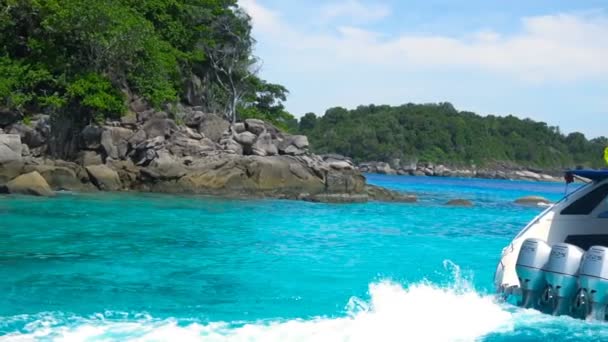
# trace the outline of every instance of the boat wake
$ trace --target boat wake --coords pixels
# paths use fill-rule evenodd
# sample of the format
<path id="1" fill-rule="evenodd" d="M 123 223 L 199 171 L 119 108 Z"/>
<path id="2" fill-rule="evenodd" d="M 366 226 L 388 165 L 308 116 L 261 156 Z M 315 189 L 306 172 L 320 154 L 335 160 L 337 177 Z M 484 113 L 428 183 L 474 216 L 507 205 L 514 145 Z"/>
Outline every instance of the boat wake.
<path id="1" fill-rule="evenodd" d="M 13 341 L 47 340 L 68 341 L 98 340 L 145 341 L 365 341 L 381 340 L 386 341 L 420 340 L 431 341 L 472 341 L 494 336 L 498 338 L 514 334 L 516 329 L 529 338 L 540 330 L 550 335 L 553 330 L 560 335 L 564 333 L 564 325 L 568 325 L 572 337 L 590 337 L 599 338 L 600 333 L 608 336 L 601 326 L 590 330 L 588 323 L 567 318 L 555 318 L 530 310 L 525 310 L 497 302 L 493 296 L 481 294 L 473 290 L 469 283 L 458 276 L 451 286 L 439 286 L 425 281 L 406 286 L 390 281 L 380 281 L 369 285 L 369 299 L 351 298 L 346 307 L 346 315 L 336 318 L 321 317 L 310 319 L 279 320 L 252 322 L 212 322 L 208 323 L 170 319 L 158 319 L 145 315 L 125 315 L 120 319 L 117 314 L 102 314 L 86 318 L 53 313 L 38 314 L 34 317 L 24 316 L 0 317 L 0 334 L 6 334 L 0 340 Z M 14 332 L 6 331 L 13 326 Z"/>

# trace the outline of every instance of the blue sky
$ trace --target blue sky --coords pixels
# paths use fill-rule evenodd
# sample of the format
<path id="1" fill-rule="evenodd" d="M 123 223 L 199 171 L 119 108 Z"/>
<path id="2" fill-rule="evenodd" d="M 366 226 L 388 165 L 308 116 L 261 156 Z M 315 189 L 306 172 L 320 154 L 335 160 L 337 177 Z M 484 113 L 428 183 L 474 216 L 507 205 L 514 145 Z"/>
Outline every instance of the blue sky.
<path id="1" fill-rule="evenodd" d="M 352 108 L 362 104 L 393 104 L 450 101 L 457 109 L 474 111 L 480 114 L 515 115 L 544 121 L 560 127 L 563 132 L 581 131 L 591 138 L 608 134 L 608 2 L 595 0 L 583 1 L 516 0 L 504 1 L 475 0 L 467 1 L 441 0 L 414 1 L 376 0 L 239 0 L 240 4 L 253 18 L 256 53 L 263 61 L 261 76 L 270 81 L 283 84 L 291 91 L 286 108 L 298 117 L 309 111 L 321 114 L 329 107 L 338 106 Z"/>

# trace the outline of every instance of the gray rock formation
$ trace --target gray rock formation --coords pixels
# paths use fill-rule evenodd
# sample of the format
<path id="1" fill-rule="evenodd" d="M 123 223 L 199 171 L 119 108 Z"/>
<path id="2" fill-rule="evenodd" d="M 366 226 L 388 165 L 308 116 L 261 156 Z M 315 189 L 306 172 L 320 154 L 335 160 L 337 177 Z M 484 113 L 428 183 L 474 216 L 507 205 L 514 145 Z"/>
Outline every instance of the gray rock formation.
<path id="1" fill-rule="evenodd" d="M 255 143 L 257 136 L 251 132 L 245 131 L 246 132 L 239 133 L 234 136 L 234 140 L 238 143 L 244 146 L 250 147 L 251 146 Z"/>
<path id="2" fill-rule="evenodd" d="M 46 137 L 39 132 L 35 129 L 29 126 L 20 123 L 16 123 L 6 128 L 8 133 L 12 134 L 16 134 L 20 136 L 22 142 L 26 144 L 31 148 L 36 148 L 41 146 L 46 143 Z"/>
<path id="3" fill-rule="evenodd" d="M 278 154 L 278 150 L 277 146 L 273 143 L 271 134 L 264 132 L 259 135 L 256 141 L 252 147 L 252 154 L 259 156 L 273 156 Z"/>
<path id="4" fill-rule="evenodd" d="M 86 151 L 80 151 L 77 159 L 80 164 L 85 167 L 91 165 L 98 165 L 103 164 L 103 161 L 101 155 L 94 151 L 88 151 L 84 150 Z"/>
<path id="5" fill-rule="evenodd" d="M 174 132 L 178 131 L 178 128 L 174 121 L 170 119 L 155 117 L 145 122 L 143 126 L 143 130 L 144 130 L 148 139 L 150 139 L 158 137 L 162 137 L 166 138 L 170 136 Z"/>
<path id="6" fill-rule="evenodd" d="M 20 161 L 22 158 L 22 148 L 21 137 L 17 134 L 0 134 L 0 164 L 16 161 Z"/>
<path id="7" fill-rule="evenodd" d="M 209 113 L 203 115 L 202 120 L 199 125 L 198 130 L 200 133 L 214 142 L 219 142 L 220 139 L 225 131 L 229 129 L 230 125 L 228 121 L 217 115 Z"/>
<path id="8" fill-rule="evenodd" d="M 80 135 L 81 141 L 81 145 L 83 149 L 91 150 L 95 150 L 101 148 L 101 137 L 103 130 L 101 127 L 94 125 L 87 125 L 82 131 Z"/>
<path id="9" fill-rule="evenodd" d="M 125 159 L 129 150 L 129 139 L 134 135 L 133 131 L 126 128 L 118 127 L 104 127 L 103 131 L 101 135 L 101 144 L 106 156 L 115 159 Z"/>
<path id="10" fill-rule="evenodd" d="M 40 115 L 33 118 L 31 127 L 12 121 L 10 125 L 18 134 L 0 136 L 0 184 L 6 183 L 27 172 L 37 172 L 52 189 L 84 191 L 97 190 L 114 191 L 126 189 L 180 193 L 193 193 L 236 196 L 265 196 L 337 203 L 366 201 L 370 199 L 399 200 L 412 201 L 411 196 L 365 187 L 365 180 L 350 159 L 336 155 L 321 157 L 310 153 L 307 136 L 285 134 L 269 123 L 254 119 L 232 125 L 220 116 L 196 107 L 172 106 L 164 112 L 145 109 L 145 103 L 136 99 L 128 105 L 134 112 L 118 120 L 108 120 L 102 125 L 88 125 L 78 135 L 77 148 L 71 156 L 77 163 L 48 159 L 44 159 L 50 129 L 48 116 Z M 186 123 L 178 126 L 175 121 Z"/>

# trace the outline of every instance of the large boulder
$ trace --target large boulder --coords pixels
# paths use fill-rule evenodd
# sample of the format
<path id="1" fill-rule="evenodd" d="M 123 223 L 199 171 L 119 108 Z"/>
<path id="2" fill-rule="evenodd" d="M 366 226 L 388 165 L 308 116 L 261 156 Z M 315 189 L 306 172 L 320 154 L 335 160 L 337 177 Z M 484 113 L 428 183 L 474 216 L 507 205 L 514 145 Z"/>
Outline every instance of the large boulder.
<path id="1" fill-rule="evenodd" d="M 147 140 L 137 145 L 134 150 L 131 156 L 136 165 L 147 165 L 153 160 L 157 157 L 156 151 L 163 149 L 166 143 L 165 137 L 160 136 Z"/>
<path id="2" fill-rule="evenodd" d="M 250 146 L 245 146 L 245 147 L 237 142 L 236 140 L 231 137 L 225 137 L 220 140 L 220 143 L 221 149 L 225 152 L 233 154 L 242 155 L 244 154 L 245 149 L 250 150 Z M 251 153 L 246 153 L 249 154 Z"/>
<path id="3" fill-rule="evenodd" d="M 307 149 L 309 146 L 309 142 L 307 137 L 303 135 L 295 135 L 290 137 L 291 144 L 299 149 Z"/>
<path id="4" fill-rule="evenodd" d="M 189 127 L 185 126 L 180 126 L 180 130 L 181 134 L 191 139 L 200 140 L 204 138 L 204 135 L 196 131 Z"/>
<path id="5" fill-rule="evenodd" d="M 7 133 L 13 134 L 17 134 L 21 137 L 21 141 L 29 147 L 34 148 L 40 147 L 46 143 L 46 138 L 39 132 L 35 129 L 29 126 L 19 123 L 17 123 L 10 126 Z"/>
<path id="6" fill-rule="evenodd" d="M 20 161 L 22 157 L 22 148 L 21 137 L 17 134 L 0 134 L 0 164 L 15 161 Z"/>
<path id="7" fill-rule="evenodd" d="M 132 148 L 136 147 L 137 146 L 143 142 L 147 140 L 147 136 L 146 132 L 142 129 L 138 129 L 129 139 L 129 143 Z M 161 138 L 164 139 L 164 137 Z"/>
<path id="8" fill-rule="evenodd" d="M 152 118 L 143 125 L 143 129 L 146 134 L 148 139 L 159 137 L 163 137 L 167 138 L 174 132 L 178 131 L 178 127 L 173 120 L 164 118 Z"/>
<path id="9" fill-rule="evenodd" d="M 335 161 L 328 162 L 329 166 L 333 169 L 338 170 L 352 170 L 354 169 L 354 165 L 350 162 L 346 160 L 333 160 Z"/>
<path id="10" fill-rule="evenodd" d="M 278 149 L 280 154 L 293 155 L 301 155 L 306 153 L 309 146 L 308 137 L 301 135 L 283 135 L 278 145 Z"/>
<path id="11" fill-rule="evenodd" d="M 251 132 L 245 131 L 246 132 L 239 133 L 234 135 L 234 140 L 240 144 L 244 146 L 252 146 L 256 140 L 257 136 Z"/>
<path id="12" fill-rule="evenodd" d="M 116 191 L 121 190 L 122 186 L 118 173 L 112 169 L 105 165 L 92 165 L 85 168 L 88 173 L 90 177 L 92 182 L 101 190 L 106 191 Z"/>
<path id="13" fill-rule="evenodd" d="M 24 118 L 23 117 L 20 113 L 13 111 L 6 109 L 8 108 L 1 107 L 0 108 L 0 127 L 5 127 L 19 121 Z"/>
<path id="14" fill-rule="evenodd" d="M 82 182 L 78 175 L 76 168 L 78 168 L 77 164 L 65 163 L 66 166 L 48 165 L 27 165 L 23 168 L 25 172 L 36 172 L 41 175 L 52 189 L 57 190 L 84 191 L 93 190 L 89 184 Z M 69 165 L 73 167 L 66 167 Z"/>
<path id="15" fill-rule="evenodd" d="M 264 121 L 257 119 L 249 119 L 245 120 L 245 122 L 246 130 L 256 135 L 260 135 L 266 131 L 266 126 Z"/>
<path id="16" fill-rule="evenodd" d="M 134 135 L 133 131 L 125 128 L 119 127 L 104 127 L 101 137 L 101 144 L 106 154 L 106 156 L 115 159 L 125 159 L 127 155 L 129 147 L 129 139 Z"/>
<path id="17" fill-rule="evenodd" d="M 176 184 L 179 189 L 192 192 L 205 193 L 270 195 L 279 195 L 295 198 L 301 193 L 317 194 L 325 191 L 325 185 L 323 179 L 319 178 L 312 170 L 299 161 L 289 157 L 279 156 L 266 157 L 229 155 L 223 154 L 212 159 L 202 160 L 191 167 L 189 173 L 178 180 Z"/>
<path id="18" fill-rule="evenodd" d="M 201 139 L 199 140 L 181 136 L 174 136 L 168 143 L 168 149 L 173 155 L 186 157 L 184 156 L 200 157 L 218 149 L 218 145 L 209 139 L 207 138 Z"/>
<path id="19" fill-rule="evenodd" d="M 24 163 L 22 160 L 11 160 L 13 161 L 0 162 L 0 184 L 4 184 L 18 176 L 23 173 Z M 2 145 L 0 145 L 0 157 L 2 152 Z"/>
<path id="20" fill-rule="evenodd" d="M 29 173 L 21 175 L 12 180 L 6 184 L 6 189 L 7 187 L 9 193 L 14 194 L 22 194 L 40 196 L 53 196 L 54 194 L 49 185 L 43 177 L 38 173 L 38 172 L 34 171 Z"/>
<path id="21" fill-rule="evenodd" d="M 326 187 L 326 191 L 333 193 L 362 193 L 364 190 L 366 184 L 365 179 L 359 172 L 353 171 L 345 171 L 329 170 L 326 174 L 326 180 L 325 178 Z"/>
<path id="22" fill-rule="evenodd" d="M 84 167 L 91 165 L 98 165 L 103 164 L 102 156 L 96 152 L 94 151 L 93 151 L 84 150 L 79 152 L 77 159 L 80 164 Z"/>
<path id="23" fill-rule="evenodd" d="M 232 129 L 233 129 L 235 133 L 242 133 L 246 131 L 246 127 L 244 122 L 239 122 L 232 125 Z"/>
<path id="24" fill-rule="evenodd" d="M 103 131 L 101 127 L 94 125 L 88 125 L 82 130 L 80 135 L 81 141 L 81 148 L 89 150 L 95 150 L 101 148 L 101 139 Z"/>
<path id="25" fill-rule="evenodd" d="M 188 113 L 187 112 L 183 119 L 185 125 L 189 127 L 198 128 L 202 122 L 203 122 L 205 117 L 205 113 L 201 111 L 192 111 Z"/>
<path id="26" fill-rule="evenodd" d="M 129 159 L 125 160 L 115 160 L 109 159 L 105 165 L 115 171 L 118 175 L 123 188 L 127 188 L 129 189 L 133 187 L 137 181 L 140 173 L 140 169 Z"/>
<path id="27" fill-rule="evenodd" d="M 230 127 L 230 123 L 223 118 L 217 115 L 209 113 L 205 113 L 198 127 L 199 132 L 203 134 L 206 137 L 210 139 L 214 142 L 219 142 L 223 135 Z"/>
<path id="28" fill-rule="evenodd" d="M 252 148 L 252 154 L 259 156 L 272 156 L 278 154 L 278 150 L 277 146 L 273 143 L 271 133 L 261 133 L 258 137 Z"/>
<path id="29" fill-rule="evenodd" d="M 281 138 L 282 134 L 279 129 L 274 126 L 273 125 L 262 120 L 256 119 L 246 119 L 245 124 L 246 130 L 256 135 L 259 135 L 265 132 L 270 133 L 273 139 Z"/>
<path id="30" fill-rule="evenodd" d="M 146 176 L 155 180 L 167 180 L 178 179 L 187 174 L 187 172 L 182 162 L 177 159 L 167 151 L 162 150 L 158 152 L 158 156 L 148 167 L 141 170 L 141 173 Z"/>

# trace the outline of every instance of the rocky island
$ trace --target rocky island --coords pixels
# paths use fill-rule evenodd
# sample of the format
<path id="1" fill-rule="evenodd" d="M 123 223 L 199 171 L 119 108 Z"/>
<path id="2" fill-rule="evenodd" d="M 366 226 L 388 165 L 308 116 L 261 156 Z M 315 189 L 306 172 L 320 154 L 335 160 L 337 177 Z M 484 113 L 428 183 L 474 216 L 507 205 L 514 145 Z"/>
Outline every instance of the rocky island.
<path id="1" fill-rule="evenodd" d="M 74 140 L 73 160 L 68 161 L 51 157 L 53 149 L 64 148 L 65 142 L 53 142 L 51 133 L 52 127 L 49 115 L 37 115 L 25 124 L 19 115 L 3 113 L 0 134 L 0 189 L 7 192 L 47 195 L 52 194 L 49 190 L 88 191 L 117 191 L 130 190 L 175 193 L 184 193 L 247 197 L 251 196 L 296 199 L 325 202 L 364 202 L 370 199 L 415 201 L 415 197 L 391 192 L 366 185 L 365 178 L 348 159 L 333 155 L 322 156 L 311 153 L 307 137 L 283 132 L 271 124 L 255 118 L 232 124 L 219 115 L 204 112 L 198 107 L 179 106 L 178 116 L 183 123 L 178 125 L 166 112 L 147 108 L 123 117 L 116 121 L 107 121 L 100 125 L 93 124 L 85 126 Z M 133 103 L 131 109 L 137 109 L 137 103 Z"/>

